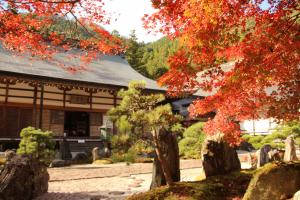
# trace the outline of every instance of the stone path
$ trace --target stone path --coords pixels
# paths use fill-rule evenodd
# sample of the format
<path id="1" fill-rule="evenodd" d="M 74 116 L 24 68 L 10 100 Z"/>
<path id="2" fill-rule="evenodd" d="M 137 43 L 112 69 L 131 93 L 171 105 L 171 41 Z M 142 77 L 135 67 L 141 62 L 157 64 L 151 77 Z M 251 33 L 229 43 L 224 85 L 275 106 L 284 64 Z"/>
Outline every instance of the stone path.
<path id="1" fill-rule="evenodd" d="M 50 180 L 48 193 L 36 199 L 37 200 L 99 200 L 97 199 L 106 200 L 121 200 L 135 193 L 146 191 L 149 189 L 151 182 L 152 163 L 142 164 L 133 164 L 128 166 L 124 163 L 118 163 L 120 164 L 102 165 L 79 165 L 61 168 L 49 168 Z M 200 174 L 201 160 L 181 160 L 181 173 L 182 181 L 191 181 Z"/>

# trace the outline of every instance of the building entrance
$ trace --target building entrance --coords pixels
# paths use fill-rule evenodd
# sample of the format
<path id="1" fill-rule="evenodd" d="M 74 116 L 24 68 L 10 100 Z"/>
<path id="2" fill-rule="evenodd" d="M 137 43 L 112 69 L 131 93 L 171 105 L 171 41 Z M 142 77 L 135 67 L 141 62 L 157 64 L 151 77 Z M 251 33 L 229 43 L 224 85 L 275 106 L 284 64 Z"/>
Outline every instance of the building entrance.
<path id="1" fill-rule="evenodd" d="M 70 111 L 66 111 L 65 114 L 65 121 L 64 130 L 68 137 L 89 137 L 89 122 L 90 118 L 89 113 L 85 112 L 78 112 Z"/>

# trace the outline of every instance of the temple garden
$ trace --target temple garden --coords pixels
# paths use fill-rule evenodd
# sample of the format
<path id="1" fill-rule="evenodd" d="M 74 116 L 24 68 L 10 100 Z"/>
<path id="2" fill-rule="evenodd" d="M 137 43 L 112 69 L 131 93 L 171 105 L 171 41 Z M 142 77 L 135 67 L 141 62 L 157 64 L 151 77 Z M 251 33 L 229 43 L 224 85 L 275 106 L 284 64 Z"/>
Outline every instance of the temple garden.
<path id="1" fill-rule="evenodd" d="M 92 151 L 85 151 L 78 153 L 71 152 L 68 141 L 64 139 L 59 144 L 59 149 L 53 139 L 52 132 L 28 127 L 23 129 L 20 134 L 22 139 L 17 150 L 12 149 L 0 154 L 0 199 L 6 200 L 31 199 L 41 200 L 52 199 L 126 199 L 131 200 L 182 199 L 201 200 L 227 199 L 260 200 L 299 199 L 300 179 L 299 147 L 300 131 L 300 124 L 298 120 L 281 125 L 271 134 L 267 136 L 259 136 L 243 135 L 243 141 L 238 145 L 234 146 L 224 141 L 223 134 L 217 133 L 212 136 L 205 135 L 203 131 L 203 122 L 198 122 L 188 127 L 182 126 L 183 118 L 179 115 L 173 113 L 170 106 L 166 103 L 163 94 L 144 94 L 145 82 L 131 82 L 127 90 L 121 90 L 119 94 L 122 98 L 120 105 L 111 109 L 108 113 L 112 121 L 118 128 L 118 134 L 101 134 L 103 145 L 94 147 Z"/>

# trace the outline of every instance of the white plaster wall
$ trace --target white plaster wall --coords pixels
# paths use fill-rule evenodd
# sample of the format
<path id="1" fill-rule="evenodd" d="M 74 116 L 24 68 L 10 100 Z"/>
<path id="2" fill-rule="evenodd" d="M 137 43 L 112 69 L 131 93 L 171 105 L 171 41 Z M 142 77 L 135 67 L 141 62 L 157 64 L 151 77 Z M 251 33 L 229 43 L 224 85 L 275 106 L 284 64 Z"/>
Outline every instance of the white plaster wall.
<path id="1" fill-rule="evenodd" d="M 275 120 L 269 119 L 260 119 L 258 120 L 246 120 L 242 122 L 240 122 L 240 127 L 242 132 L 247 133 L 253 134 L 255 130 L 255 134 L 270 134 L 273 130 L 273 129 L 277 127 L 277 124 L 273 121 Z"/>

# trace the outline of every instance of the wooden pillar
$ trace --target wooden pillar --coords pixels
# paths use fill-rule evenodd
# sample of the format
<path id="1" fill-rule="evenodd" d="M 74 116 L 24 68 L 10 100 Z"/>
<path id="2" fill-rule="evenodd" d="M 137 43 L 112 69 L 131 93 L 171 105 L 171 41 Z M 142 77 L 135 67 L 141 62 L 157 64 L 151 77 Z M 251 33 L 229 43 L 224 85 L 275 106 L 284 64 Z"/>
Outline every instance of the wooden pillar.
<path id="1" fill-rule="evenodd" d="M 6 118 L 7 114 L 7 105 L 6 105 L 8 102 L 9 86 L 9 82 L 6 83 L 5 94 L 4 111 L 3 109 L 4 113 L 3 112 L 4 125 L 4 130 L 7 130 L 7 122 Z"/>
<path id="2" fill-rule="evenodd" d="M 114 92 L 113 95 L 113 103 L 114 109 L 117 105 L 117 92 Z M 113 133 L 114 135 L 117 134 L 117 129 L 114 121 L 113 124 Z"/>
<path id="3" fill-rule="evenodd" d="M 5 97 L 5 104 L 9 103 L 8 102 L 9 88 L 9 82 L 6 83 Z"/>
<path id="4" fill-rule="evenodd" d="M 90 95 L 89 99 L 90 97 L 89 101 L 90 105 L 90 110 L 92 110 L 93 100 L 93 92 L 91 89 L 90 94 Z"/>
<path id="5" fill-rule="evenodd" d="M 40 106 L 39 121 L 39 126 L 40 130 L 42 128 L 43 114 L 43 107 L 44 93 L 44 86 L 45 85 L 41 84 L 41 88 L 40 101 Z"/>
<path id="6" fill-rule="evenodd" d="M 63 108 L 67 107 L 66 106 L 66 89 L 64 89 L 63 92 Z"/>
<path id="7" fill-rule="evenodd" d="M 38 90 L 37 86 L 34 86 L 34 90 L 33 103 L 33 117 L 32 122 L 34 127 L 38 126 L 37 125 L 37 96 Z"/>

